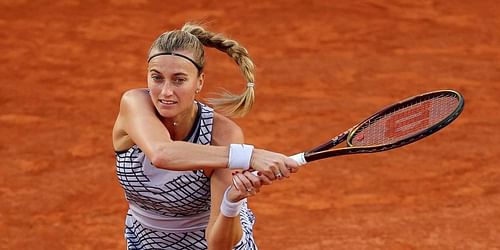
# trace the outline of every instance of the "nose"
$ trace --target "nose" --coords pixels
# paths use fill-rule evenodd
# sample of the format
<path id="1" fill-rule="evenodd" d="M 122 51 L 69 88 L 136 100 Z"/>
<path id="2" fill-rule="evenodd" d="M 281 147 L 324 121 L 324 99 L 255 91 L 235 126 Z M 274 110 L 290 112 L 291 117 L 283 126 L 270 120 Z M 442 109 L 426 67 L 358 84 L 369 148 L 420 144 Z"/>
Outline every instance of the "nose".
<path id="1" fill-rule="evenodd" d="M 164 96 L 169 96 L 173 95 L 173 86 L 167 82 L 163 85 L 161 92 L 161 95 Z"/>

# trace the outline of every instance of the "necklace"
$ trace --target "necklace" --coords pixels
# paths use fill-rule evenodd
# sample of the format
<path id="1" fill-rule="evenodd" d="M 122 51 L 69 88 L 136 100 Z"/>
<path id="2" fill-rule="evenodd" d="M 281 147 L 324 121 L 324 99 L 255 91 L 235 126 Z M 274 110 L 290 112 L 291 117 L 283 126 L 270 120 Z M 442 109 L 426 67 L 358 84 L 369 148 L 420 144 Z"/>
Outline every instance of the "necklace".
<path id="1" fill-rule="evenodd" d="M 181 114 L 175 118 L 169 121 L 167 121 L 170 125 L 166 124 L 169 131 L 172 137 L 181 140 L 188 134 L 192 127 L 195 119 L 196 119 L 197 110 L 199 107 L 195 104 L 192 109 L 188 112 L 183 114 Z"/>

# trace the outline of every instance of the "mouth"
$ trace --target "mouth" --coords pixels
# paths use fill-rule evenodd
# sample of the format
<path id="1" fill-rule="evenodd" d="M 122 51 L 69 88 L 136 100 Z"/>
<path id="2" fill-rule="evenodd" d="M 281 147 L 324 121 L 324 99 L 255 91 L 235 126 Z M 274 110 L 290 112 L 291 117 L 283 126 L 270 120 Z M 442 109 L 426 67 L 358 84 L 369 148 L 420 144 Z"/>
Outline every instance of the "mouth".
<path id="1" fill-rule="evenodd" d="M 165 108 L 169 109 L 175 107 L 177 104 L 177 102 L 172 100 L 164 100 L 160 99 L 159 101 L 158 99 L 159 104 L 159 108 L 165 109 Z"/>
<path id="2" fill-rule="evenodd" d="M 164 100 L 160 99 L 159 102 L 164 105 L 173 105 L 177 104 L 177 101 L 169 100 Z"/>

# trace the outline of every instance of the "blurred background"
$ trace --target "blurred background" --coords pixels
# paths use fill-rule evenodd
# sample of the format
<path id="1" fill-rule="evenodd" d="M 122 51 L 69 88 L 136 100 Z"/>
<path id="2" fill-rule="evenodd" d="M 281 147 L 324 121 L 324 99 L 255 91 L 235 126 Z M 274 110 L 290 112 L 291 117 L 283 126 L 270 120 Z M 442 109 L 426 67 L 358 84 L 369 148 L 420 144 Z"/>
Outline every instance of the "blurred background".
<path id="1" fill-rule="evenodd" d="M 498 134 L 500 95 L 500 9 L 497 1 L 437 0 L 359 0 L 307 1 L 289 0 L 224 2 L 207 0 L 162 1 L 158 0 L 54 1 L 0 0 L 0 229 L 0 249 L 125 249 L 124 222 L 127 205 L 115 173 L 111 133 L 122 93 L 127 89 L 146 87 L 146 54 L 153 40 L 163 32 L 180 28 L 186 20 L 204 22 L 209 30 L 221 32 L 238 41 L 248 49 L 257 66 L 256 85 L 257 102 L 249 116 L 235 120 L 245 131 L 247 143 L 289 155 L 308 149 L 346 129 L 381 108 L 398 100 L 424 92 L 440 89 L 456 89 L 466 97 L 465 110 L 455 122 L 435 135 L 404 148 L 378 154 L 347 156 L 311 163 L 290 179 L 265 188 L 249 202 L 257 217 L 255 235 L 260 249 L 500 249 L 500 182 Z M 221 87 L 237 92 L 242 91 L 246 83 L 231 59 L 216 50 L 207 49 L 206 83 L 202 94 L 205 98 Z"/>

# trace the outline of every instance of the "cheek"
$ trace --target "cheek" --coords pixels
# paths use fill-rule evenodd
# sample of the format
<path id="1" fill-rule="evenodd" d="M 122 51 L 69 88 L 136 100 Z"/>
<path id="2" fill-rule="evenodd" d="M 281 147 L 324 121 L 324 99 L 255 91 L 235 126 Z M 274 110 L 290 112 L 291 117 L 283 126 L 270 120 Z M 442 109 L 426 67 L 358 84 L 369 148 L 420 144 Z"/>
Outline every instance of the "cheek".
<path id="1" fill-rule="evenodd" d="M 155 86 L 148 86 L 149 92 L 149 94 L 153 103 L 156 103 L 160 94 L 161 94 L 161 89 Z"/>
<path id="2" fill-rule="evenodd" d="M 150 87 L 150 89 L 154 87 L 156 85 L 158 85 L 154 83 L 154 80 L 149 77 L 147 79 L 147 85 L 149 89 Z"/>
<path id="3" fill-rule="evenodd" d="M 178 89 L 176 92 L 176 94 L 184 99 L 194 99 L 195 93 L 191 88 L 187 89 Z"/>
<path id="4" fill-rule="evenodd" d="M 189 83 L 191 84 L 187 84 L 182 87 L 178 88 L 176 92 L 180 95 L 184 96 L 185 97 L 191 97 L 191 98 L 195 96 L 196 86 L 196 84 L 194 83 Z"/>

